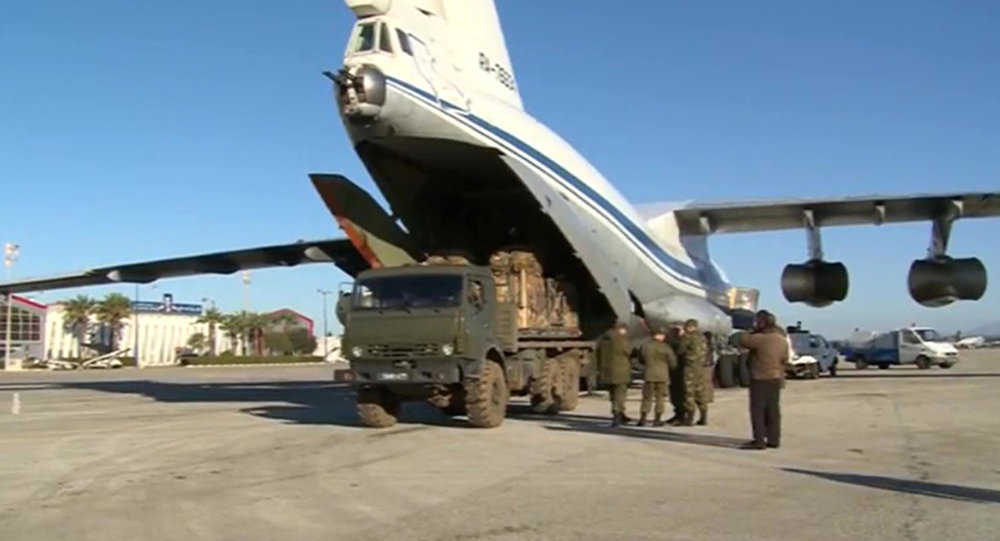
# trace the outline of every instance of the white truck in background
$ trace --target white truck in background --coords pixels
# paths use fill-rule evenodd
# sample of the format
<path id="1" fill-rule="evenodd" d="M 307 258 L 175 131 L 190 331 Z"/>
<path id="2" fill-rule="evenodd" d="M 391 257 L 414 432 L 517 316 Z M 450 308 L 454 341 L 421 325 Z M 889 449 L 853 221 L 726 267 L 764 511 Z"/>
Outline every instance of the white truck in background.
<path id="1" fill-rule="evenodd" d="M 927 369 L 936 365 L 944 369 L 950 368 L 958 362 L 959 354 L 954 345 L 945 341 L 937 331 L 928 327 L 907 327 L 864 337 L 864 333 L 855 333 L 847 346 L 840 349 L 841 353 L 848 362 L 853 362 L 858 369 L 864 369 L 870 366 L 877 366 L 881 369 L 887 369 L 893 365 L 915 364 L 919 369 Z"/>

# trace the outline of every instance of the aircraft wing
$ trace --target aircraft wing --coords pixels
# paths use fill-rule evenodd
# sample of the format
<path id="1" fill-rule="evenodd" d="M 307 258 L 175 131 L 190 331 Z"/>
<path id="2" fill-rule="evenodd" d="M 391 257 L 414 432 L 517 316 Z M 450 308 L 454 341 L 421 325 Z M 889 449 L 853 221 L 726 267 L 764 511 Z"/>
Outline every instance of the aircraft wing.
<path id="1" fill-rule="evenodd" d="M 276 245 L 135 263 L 94 268 L 74 273 L 49 277 L 32 278 L 0 283 L 0 293 L 4 294 L 120 283 L 147 283 L 161 279 L 207 274 L 231 274 L 241 270 L 274 267 L 286 267 L 309 263 L 332 262 L 352 276 L 370 267 L 348 239 L 328 239 L 315 241 L 300 241 L 290 244 Z"/>
<path id="2" fill-rule="evenodd" d="M 879 225 L 886 223 L 932 220 L 950 215 L 955 218 L 988 217 L 1000 217 L 1000 192 L 927 194 L 903 196 L 868 196 L 821 199 L 795 199 L 740 202 L 706 203 L 696 202 L 674 209 L 681 235 L 697 235 L 778 230 L 805 227 L 809 212 L 816 227 L 855 225 Z"/>

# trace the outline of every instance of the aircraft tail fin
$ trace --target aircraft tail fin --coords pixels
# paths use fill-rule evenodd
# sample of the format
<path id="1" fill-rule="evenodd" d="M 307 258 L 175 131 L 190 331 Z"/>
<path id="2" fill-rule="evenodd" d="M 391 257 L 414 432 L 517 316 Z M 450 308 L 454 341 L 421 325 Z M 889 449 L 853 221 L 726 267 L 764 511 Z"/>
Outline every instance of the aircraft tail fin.
<path id="1" fill-rule="evenodd" d="M 481 94 L 485 94 L 519 109 L 522 105 L 499 16 L 493 0 L 346 0 L 347 6 L 360 18 L 388 14 L 403 26 L 415 48 L 421 50 L 415 55 L 427 62 L 425 77 L 443 80 L 444 86 L 471 87 Z M 458 91 L 444 97 L 460 104 L 463 98 L 463 91 Z M 408 27 L 408 22 L 420 22 Z"/>
<path id="2" fill-rule="evenodd" d="M 493 0 L 417 0 L 418 4 L 437 5 L 447 26 L 450 40 L 451 55 L 469 83 L 481 91 L 520 109 L 522 105 L 499 16 Z"/>

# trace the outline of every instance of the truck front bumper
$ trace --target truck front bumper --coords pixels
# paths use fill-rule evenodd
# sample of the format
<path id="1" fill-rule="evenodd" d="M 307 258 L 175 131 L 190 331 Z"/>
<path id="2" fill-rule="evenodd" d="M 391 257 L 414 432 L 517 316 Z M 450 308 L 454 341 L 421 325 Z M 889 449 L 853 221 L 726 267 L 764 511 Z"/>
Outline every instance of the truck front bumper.
<path id="1" fill-rule="evenodd" d="M 462 382 L 463 368 L 464 362 L 471 362 L 458 357 L 447 356 L 399 360 L 363 358 L 351 361 L 351 370 L 355 384 L 389 384 L 393 385 L 416 384 L 453 384 Z"/>

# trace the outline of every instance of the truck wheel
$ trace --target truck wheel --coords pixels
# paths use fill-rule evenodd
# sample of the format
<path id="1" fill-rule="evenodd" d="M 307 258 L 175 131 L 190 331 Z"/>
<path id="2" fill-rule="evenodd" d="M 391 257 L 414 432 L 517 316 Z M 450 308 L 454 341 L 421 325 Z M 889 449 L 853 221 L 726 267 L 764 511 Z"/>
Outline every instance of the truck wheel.
<path id="1" fill-rule="evenodd" d="M 364 426 L 376 428 L 383 428 L 392 426 L 396 423 L 400 402 L 389 390 L 379 387 L 357 389 L 357 411 L 361 422 Z"/>
<path id="2" fill-rule="evenodd" d="M 466 409 L 469 422 L 472 426 L 482 428 L 490 428 L 498 426 L 504 421 L 509 393 L 502 369 L 497 362 L 486 360 L 479 379 L 469 379 L 466 383 Z"/>
<path id="3" fill-rule="evenodd" d="M 943 369 L 949 369 L 953 367 L 955 363 L 951 362 L 944 362 L 938 366 Z"/>
<path id="4" fill-rule="evenodd" d="M 721 388 L 730 388 L 736 386 L 737 372 L 733 356 L 727 355 L 723 355 L 719 357 L 716 369 L 718 381 Z"/>
<path id="5" fill-rule="evenodd" d="M 931 368 L 932 364 L 930 359 L 923 355 L 919 355 L 916 360 L 916 364 L 919 369 L 924 370 Z"/>
<path id="6" fill-rule="evenodd" d="M 541 372 L 532 381 L 531 405 L 535 412 L 553 414 L 559 412 L 561 395 L 563 386 L 559 361 L 555 358 L 547 358 L 541 362 Z"/>
<path id="7" fill-rule="evenodd" d="M 579 397 L 580 365 L 576 355 L 566 355 L 560 360 L 561 368 L 562 382 L 561 399 L 559 405 L 560 411 L 574 411 L 578 405 Z"/>
<path id="8" fill-rule="evenodd" d="M 890 365 L 887 363 L 880 363 L 878 366 L 879 369 L 886 370 L 890 368 Z"/>

